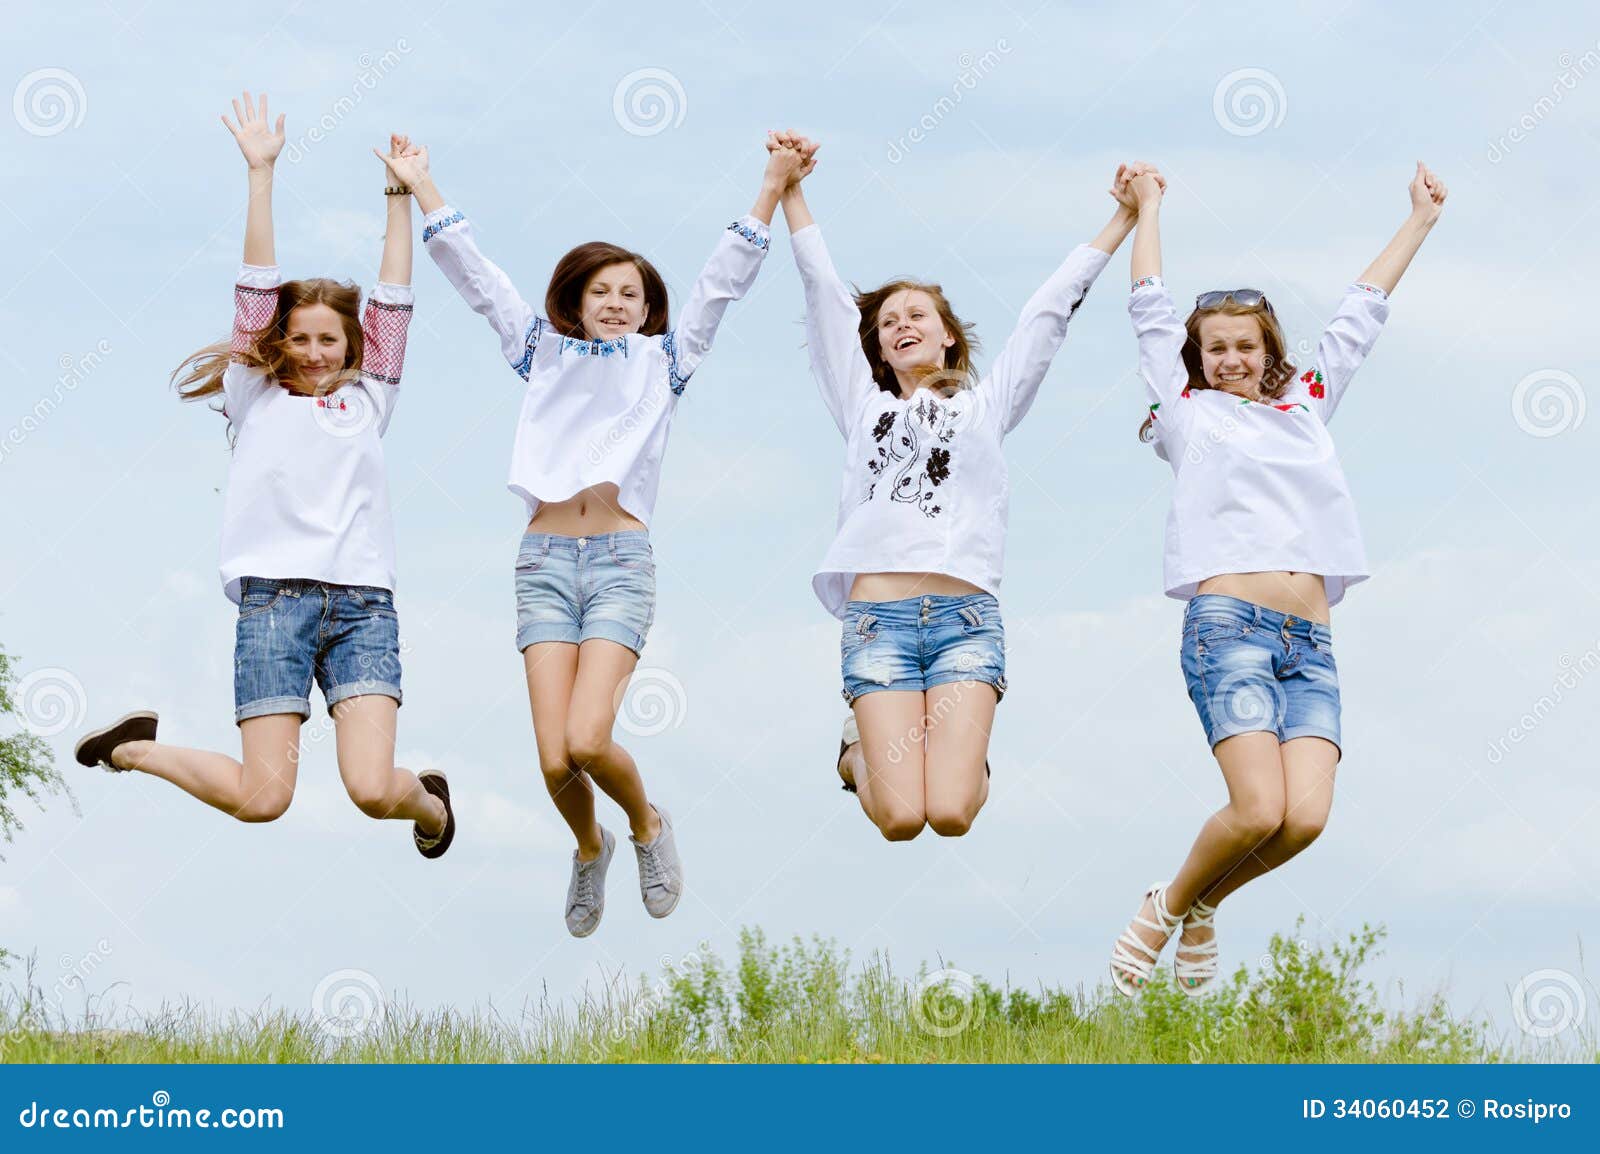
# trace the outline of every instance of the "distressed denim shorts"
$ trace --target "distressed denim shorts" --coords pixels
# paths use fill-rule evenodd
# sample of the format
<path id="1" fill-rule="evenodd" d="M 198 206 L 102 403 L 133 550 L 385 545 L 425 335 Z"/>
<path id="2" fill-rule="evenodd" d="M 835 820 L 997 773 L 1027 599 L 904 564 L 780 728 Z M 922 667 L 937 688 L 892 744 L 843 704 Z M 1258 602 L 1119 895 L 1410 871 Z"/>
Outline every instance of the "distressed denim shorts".
<path id="1" fill-rule="evenodd" d="M 1000 699 L 1006 690 L 1004 629 L 997 600 L 988 593 L 956 596 L 927 596 L 887 602 L 850 601 L 846 604 L 841 643 L 841 664 L 844 700 L 849 704 L 863 694 L 881 690 L 923 691 L 950 682 L 973 681 L 990 684 Z"/>
<path id="2" fill-rule="evenodd" d="M 292 713 L 310 717 L 309 693 L 314 680 L 330 708 L 347 697 L 376 693 L 401 701 L 401 673 L 397 618 L 392 592 L 378 587 L 331 584 L 313 580 L 243 577 L 236 629 L 235 668 L 236 722 L 265 715 Z"/>
<path id="3" fill-rule="evenodd" d="M 1340 693 L 1329 627 L 1228 596 L 1203 594 L 1189 600 L 1184 617 L 1181 658 L 1188 689 L 1212 748 L 1227 737 L 1249 732 L 1273 732 L 1280 742 L 1311 735 L 1340 746 Z"/>
<path id="4" fill-rule="evenodd" d="M 583 537 L 530 533 L 523 535 L 516 560 L 515 577 L 518 651 L 539 642 L 564 642 L 577 644 L 595 637 L 612 641 L 640 653 L 653 620 L 655 604 L 655 568 L 648 533 L 634 530 Z"/>

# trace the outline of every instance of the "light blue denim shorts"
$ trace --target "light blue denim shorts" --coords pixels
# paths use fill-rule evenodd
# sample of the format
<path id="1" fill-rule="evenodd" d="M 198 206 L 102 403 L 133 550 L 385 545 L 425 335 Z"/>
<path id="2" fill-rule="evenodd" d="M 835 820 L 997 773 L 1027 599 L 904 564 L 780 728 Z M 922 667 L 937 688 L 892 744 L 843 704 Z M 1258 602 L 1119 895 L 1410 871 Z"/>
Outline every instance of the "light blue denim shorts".
<path id="1" fill-rule="evenodd" d="M 1228 596 L 1203 593 L 1189 600 L 1184 617 L 1181 658 L 1188 689 L 1212 748 L 1227 737 L 1249 732 L 1273 732 L 1280 742 L 1307 736 L 1321 737 L 1340 747 L 1340 692 L 1329 627 Z"/>
<path id="2" fill-rule="evenodd" d="M 527 532 L 521 540 L 515 567 L 517 627 L 516 645 L 519 651 L 534 643 L 548 642 L 578 643 L 595 638 L 610 640 L 640 653 L 653 620 L 655 605 L 655 567 L 648 532 L 635 530 L 581 537 Z"/>
<path id="3" fill-rule="evenodd" d="M 315 680 L 329 708 L 346 698 L 366 694 L 382 694 L 401 702 L 401 675 L 397 616 L 391 591 L 376 587 L 339 585 L 304 579 L 270 579 L 243 577 L 236 629 L 235 666 L 236 721 L 273 714 L 296 713 L 303 718 L 310 716 L 309 692 Z"/>
<path id="4" fill-rule="evenodd" d="M 863 694 L 883 690 L 924 690 L 956 681 L 975 681 L 991 685 L 1000 699 L 1006 690 L 1004 629 L 997 599 L 988 593 L 953 596 L 926 596 L 886 602 L 853 601 L 846 603 L 841 642 L 842 695 L 848 704 Z"/>

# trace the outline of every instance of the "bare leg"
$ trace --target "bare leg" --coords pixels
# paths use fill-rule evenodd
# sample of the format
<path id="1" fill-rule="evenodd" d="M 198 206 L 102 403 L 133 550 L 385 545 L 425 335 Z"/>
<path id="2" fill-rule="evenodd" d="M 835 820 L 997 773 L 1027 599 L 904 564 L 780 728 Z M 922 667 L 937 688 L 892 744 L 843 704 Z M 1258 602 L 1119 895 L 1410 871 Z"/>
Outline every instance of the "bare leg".
<path id="1" fill-rule="evenodd" d="M 392 698 L 381 694 L 364 694 L 342 700 L 329 710 L 335 721 L 337 759 L 341 777 L 351 799 L 368 816 L 379 819 L 402 819 L 417 823 L 425 836 L 436 837 L 444 830 L 447 814 L 442 800 L 427 792 L 412 772 L 394 765 L 395 738 L 398 703 Z"/>
<path id="2" fill-rule="evenodd" d="M 1256 732 L 1225 738 L 1213 750 L 1228 787 L 1230 802 L 1206 820 L 1186 860 L 1163 894 L 1167 911 L 1181 919 L 1199 895 L 1240 861 L 1273 837 L 1283 823 L 1285 809 L 1284 774 L 1279 744 L 1274 733 Z M 1138 922 L 1130 924 L 1130 932 L 1155 950 L 1165 940 Z M 1146 898 L 1141 907 L 1141 916 L 1152 922 L 1159 922 L 1152 900 Z"/>
<path id="3" fill-rule="evenodd" d="M 926 693 L 928 720 L 925 779 L 927 822 L 941 836 L 960 836 L 967 832 L 988 796 L 987 753 L 998 696 L 991 686 L 973 680 L 938 685 Z"/>
<path id="4" fill-rule="evenodd" d="M 596 820 L 593 791 L 588 777 L 573 767 L 567 753 L 566 723 L 578 664 L 578 645 L 565 642 L 540 642 L 523 649 L 526 677 L 540 766 L 545 786 L 557 809 L 577 839 L 579 860 L 592 861 L 599 857 L 603 847 L 601 832 Z"/>
<path id="5" fill-rule="evenodd" d="M 125 742 L 113 751 L 112 763 L 121 769 L 136 770 L 162 778 L 209 805 L 248 823 L 276 820 L 289 808 L 296 782 L 302 719 L 298 713 L 265 715 L 240 722 L 243 761 L 222 754 L 146 741 Z"/>
<path id="6" fill-rule="evenodd" d="M 1280 748 L 1285 777 L 1286 811 L 1282 825 L 1273 836 L 1244 857 L 1235 867 L 1214 881 L 1201 897 L 1213 906 L 1246 883 L 1280 866 L 1309 846 L 1324 830 L 1331 808 L 1339 753 L 1336 746 L 1322 738 L 1304 737 L 1285 742 Z"/>
<path id="7" fill-rule="evenodd" d="M 881 690 L 859 696 L 853 704 L 862 739 L 865 774 L 857 773 L 857 787 L 866 813 L 889 841 L 914 839 L 927 822 L 925 790 L 925 694 L 920 691 Z"/>
<path id="8" fill-rule="evenodd" d="M 633 838 L 640 843 L 652 842 L 660 831 L 660 820 L 648 798 L 634 759 L 611 736 L 627 682 L 638 662 L 638 655 L 624 645 L 605 639 L 593 638 L 581 643 L 566 723 L 567 755 L 573 765 L 587 772 L 598 787 L 621 806 L 627 816 Z"/>

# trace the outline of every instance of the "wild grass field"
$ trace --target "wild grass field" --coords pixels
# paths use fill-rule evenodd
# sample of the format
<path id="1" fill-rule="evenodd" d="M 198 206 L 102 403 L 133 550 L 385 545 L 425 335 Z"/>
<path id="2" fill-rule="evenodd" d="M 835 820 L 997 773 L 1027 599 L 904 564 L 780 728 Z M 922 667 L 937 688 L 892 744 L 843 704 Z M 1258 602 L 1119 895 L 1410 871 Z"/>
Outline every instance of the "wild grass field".
<path id="1" fill-rule="evenodd" d="M 91 1009 L 70 1022 L 49 1009 L 49 997 L 26 976 L 0 997 L 0 1060 L 9 1063 L 103 1062 L 248 1063 L 388 1062 L 735 1063 L 1183 1063 L 1596 1061 L 1600 1054 L 1592 1031 L 1574 1040 L 1498 1036 L 1489 1022 L 1454 1018 L 1440 990 L 1400 1009 L 1387 1004 L 1363 972 L 1380 950 L 1384 930 L 1365 927 L 1341 940 L 1307 942 L 1298 923 L 1293 933 L 1276 935 L 1254 971 L 1242 965 L 1202 999 L 1187 998 L 1166 975 L 1137 1000 L 1123 999 L 1104 982 L 1093 989 L 1005 988 L 948 967 L 900 977 L 877 955 L 857 967 L 833 941 L 817 938 L 773 945 L 759 929 L 741 931 L 737 959 L 728 964 L 705 948 L 653 978 L 623 982 L 567 1003 L 543 1001 L 508 1018 L 493 1007 L 425 1012 L 352 994 L 317 1013 L 278 1010 L 220 1015 L 185 1006 L 138 1014 Z"/>

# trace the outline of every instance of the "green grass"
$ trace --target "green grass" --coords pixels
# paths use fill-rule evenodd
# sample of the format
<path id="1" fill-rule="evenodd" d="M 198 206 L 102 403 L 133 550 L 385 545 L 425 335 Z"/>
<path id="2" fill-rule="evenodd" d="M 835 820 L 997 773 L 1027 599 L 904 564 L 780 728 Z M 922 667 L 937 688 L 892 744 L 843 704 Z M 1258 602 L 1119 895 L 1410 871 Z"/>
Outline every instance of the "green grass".
<path id="1" fill-rule="evenodd" d="M 134 1022 L 101 1020 L 92 1012 L 71 1023 L 54 1018 L 31 978 L 0 997 L 0 1060 L 7 1062 L 896 1062 L 1476 1062 L 1597 1059 L 1593 1034 L 1559 1050 L 1497 1040 L 1488 1023 L 1456 1020 L 1439 992 L 1408 1009 L 1388 1009 L 1361 972 L 1378 952 L 1384 931 L 1366 927 L 1342 941 L 1310 944 L 1296 933 L 1276 936 L 1254 974 L 1242 966 L 1202 1000 L 1186 998 L 1166 976 L 1135 1001 L 1121 998 L 1104 983 L 1094 990 L 1000 988 L 952 969 L 897 978 L 881 955 L 852 970 L 848 953 L 823 938 L 773 946 L 760 931 L 741 931 L 738 960 L 730 966 L 705 949 L 639 985 L 624 983 L 566 1006 L 543 1002 L 508 1021 L 494 1010 L 420 1012 L 390 1004 L 359 1032 L 321 1029 L 311 1015 L 276 1011 L 216 1016 L 191 1007 L 167 1008 Z"/>

